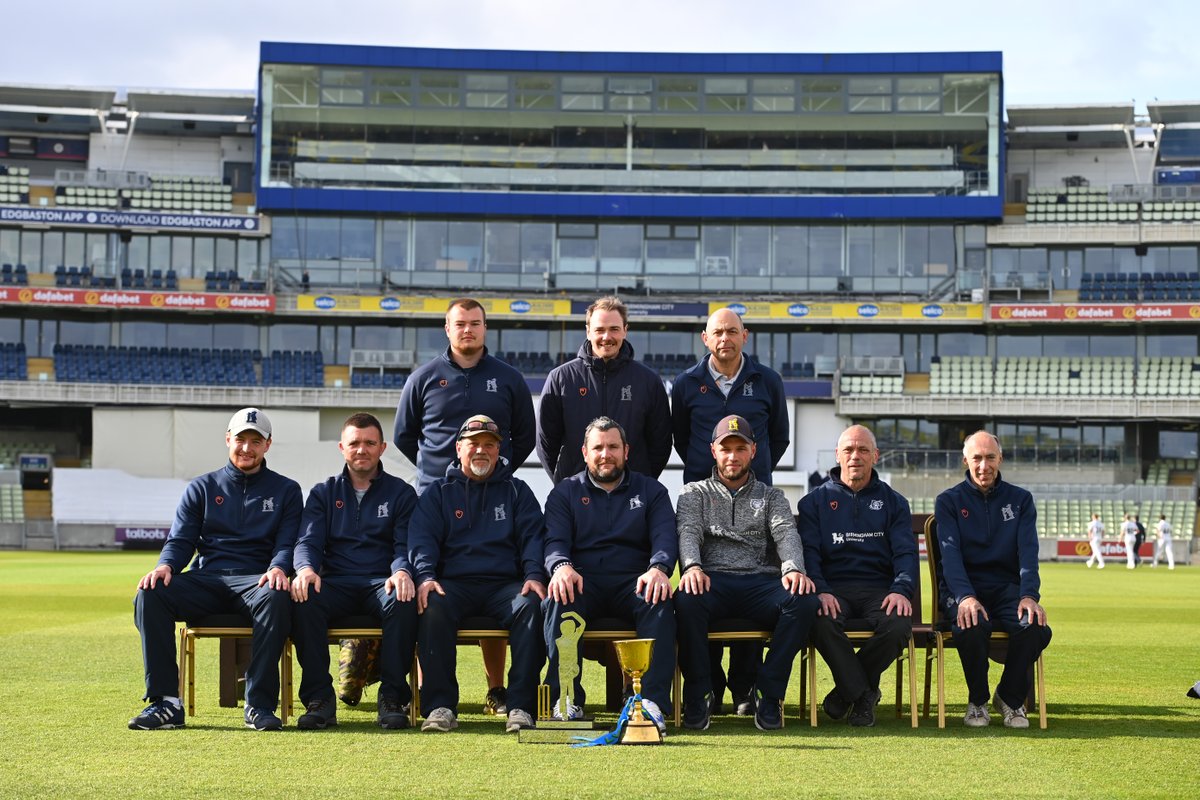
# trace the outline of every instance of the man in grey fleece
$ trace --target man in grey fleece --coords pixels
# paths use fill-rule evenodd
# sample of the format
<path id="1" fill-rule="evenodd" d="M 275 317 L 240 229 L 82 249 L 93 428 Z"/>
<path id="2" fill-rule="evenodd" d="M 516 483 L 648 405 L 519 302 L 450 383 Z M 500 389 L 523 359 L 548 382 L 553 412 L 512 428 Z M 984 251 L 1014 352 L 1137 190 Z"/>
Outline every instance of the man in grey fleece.
<path id="1" fill-rule="evenodd" d="M 757 480 L 749 468 L 756 452 L 755 435 L 751 423 L 734 414 L 720 420 L 712 433 L 711 448 L 716 464 L 710 478 L 686 484 L 678 500 L 677 516 L 681 578 L 675 598 L 680 664 L 684 679 L 683 702 L 683 727 L 700 731 L 709 727 L 711 682 L 707 636 L 711 619 L 743 618 L 773 632 L 770 650 L 758 674 L 755 724 L 761 731 L 782 728 L 782 705 L 795 656 L 806 643 L 819 605 L 812 582 L 804 573 L 803 548 L 784 492 Z"/>

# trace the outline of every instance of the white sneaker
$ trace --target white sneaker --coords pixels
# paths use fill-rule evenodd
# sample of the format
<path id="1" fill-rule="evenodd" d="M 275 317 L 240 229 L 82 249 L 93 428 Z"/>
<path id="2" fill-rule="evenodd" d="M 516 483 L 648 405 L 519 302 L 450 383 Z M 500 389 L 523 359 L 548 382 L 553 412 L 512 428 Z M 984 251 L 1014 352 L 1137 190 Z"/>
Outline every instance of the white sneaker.
<path id="1" fill-rule="evenodd" d="M 648 713 L 650 717 L 658 728 L 661 734 L 665 737 L 666 733 L 666 724 L 664 716 L 659 707 L 654 701 L 643 698 L 642 703 L 643 710 Z"/>
<path id="2" fill-rule="evenodd" d="M 1098 569 L 1103 569 L 1105 568 L 1105 564 L 1103 563 L 1099 563 L 1098 565 Z"/>
<path id="3" fill-rule="evenodd" d="M 1091 569 L 1093 565 L 1092 562 L 1088 561 L 1090 562 L 1086 562 L 1086 567 L 1089 569 Z"/>
<path id="4" fill-rule="evenodd" d="M 1014 709 L 1004 702 L 996 692 L 993 698 L 993 702 L 996 710 L 1003 715 L 1003 723 L 1005 727 L 1016 729 L 1025 729 L 1029 727 L 1029 722 L 1023 705 Z"/>
<path id="5" fill-rule="evenodd" d="M 511 733 L 517 732 L 524 728 L 531 728 L 535 727 L 533 717 L 527 712 L 518 708 L 513 708 L 508 711 L 506 727 L 506 732 Z"/>
<path id="6" fill-rule="evenodd" d="M 573 704 L 569 704 L 564 702 L 562 697 L 554 705 L 552 719 L 561 721 L 565 720 L 580 720 L 583 716 L 583 712 L 582 708 Z M 564 718 L 563 711 L 563 705 L 566 705 L 567 713 Z"/>
<path id="7" fill-rule="evenodd" d="M 964 725 L 968 727 L 987 727 L 990 723 L 990 716 L 985 705 L 976 705 L 969 702 L 967 707 L 967 711 L 964 717 Z"/>
<path id="8" fill-rule="evenodd" d="M 421 728 L 422 731 L 448 732 L 458 727 L 455 713 L 446 707 L 438 707 L 429 713 Z"/>

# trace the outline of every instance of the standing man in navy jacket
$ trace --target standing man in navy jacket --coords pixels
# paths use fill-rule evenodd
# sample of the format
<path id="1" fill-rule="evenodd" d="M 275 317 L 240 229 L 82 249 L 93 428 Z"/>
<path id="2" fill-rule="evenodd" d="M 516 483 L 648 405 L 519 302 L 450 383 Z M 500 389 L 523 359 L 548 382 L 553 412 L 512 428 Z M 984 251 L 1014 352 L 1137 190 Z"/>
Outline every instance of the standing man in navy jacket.
<path id="1" fill-rule="evenodd" d="M 817 589 L 820 606 L 813 633 L 814 644 L 830 668 L 836 685 L 824 700 L 825 711 L 833 720 L 847 717 L 852 726 L 871 726 L 875 723 L 874 706 L 878 702 L 880 674 L 895 660 L 911 633 L 912 598 L 915 582 L 919 580 L 917 548 L 911 530 L 911 514 L 908 501 L 880 479 L 874 468 L 879 454 L 874 435 L 865 427 L 857 424 L 844 431 L 837 442 L 837 465 L 823 485 L 805 495 L 798 504 L 800 534 L 804 544 L 805 566 Z M 866 622 L 874 633 L 856 653 L 845 632 L 847 619 Z"/>
<path id="2" fill-rule="evenodd" d="M 670 457 L 672 432 L 667 395 L 661 379 L 654 371 L 635 359 L 633 349 L 626 339 L 628 328 L 627 308 L 619 298 L 611 296 L 598 299 L 585 311 L 586 340 L 580 347 L 577 358 L 552 370 L 547 377 L 541 396 L 538 423 L 537 448 L 542 465 L 555 483 L 578 473 L 585 468 L 584 429 L 596 418 L 605 416 L 621 424 L 629 444 L 629 469 L 658 479 Z"/>
<path id="3" fill-rule="evenodd" d="M 416 369 L 404 384 L 395 419 L 394 442 L 402 453 L 417 466 L 417 494 L 444 477 L 457 460 L 456 449 L 459 428 L 471 414 L 486 414 L 499 426 L 501 438 L 499 457 L 509 472 L 516 473 L 534 449 L 536 434 L 535 414 L 530 391 L 521 372 L 489 354 L 485 342 L 487 327 L 485 308 L 473 298 L 459 298 L 449 304 L 444 328 L 450 344 L 446 352 Z M 490 709 L 504 714 L 507 704 L 503 682 L 505 649 L 503 640 L 480 641 L 488 687 L 486 702 Z"/>
<path id="4" fill-rule="evenodd" d="M 381 686 L 378 697 L 377 723 L 388 730 L 409 727 L 408 706 L 412 696 L 406 677 L 413 660 L 416 632 L 415 584 L 408 558 L 408 525 L 416 503 L 416 493 L 408 483 L 384 471 L 380 458 L 387 446 L 379 420 L 368 412 L 351 415 L 343 425 L 339 448 L 346 462 L 341 473 L 312 488 L 305 505 L 294 560 L 296 571 L 291 588 L 294 604 L 293 635 L 302 672 L 299 695 L 307 710 L 296 722 L 300 729 L 322 729 L 336 724 L 336 700 L 329 671 L 328 627 L 330 618 L 364 613 L 379 620 L 382 629 Z"/>
<path id="5" fill-rule="evenodd" d="M 247 672 L 244 719 L 246 726 L 258 730 L 278 730 L 283 726 L 275 713 L 279 697 L 278 663 L 290 629 L 291 601 L 288 592 L 293 553 L 303 504 L 298 483 L 267 468 L 264 458 L 272 443 L 272 426 L 264 411 L 247 407 L 232 415 L 225 436 L 230 458 L 224 467 L 194 479 L 185 490 L 157 566 L 140 580 L 134 601 L 136 625 L 141 635 L 148 706 L 128 724 L 131 729 L 151 730 L 184 727 L 185 717 L 180 699 L 175 694 L 180 684 L 175 656 L 175 622 L 223 613 L 242 614 L 253 626 L 251 658 Z M 184 571 L 198 552 L 195 565 Z"/>
<path id="6" fill-rule="evenodd" d="M 985 727 L 991 721 L 986 707 L 990 696 L 1006 727 L 1028 728 L 1024 705 L 1028 692 L 1028 672 L 1052 637 L 1041 605 L 1036 511 L 1031 493 L 1001 479 L 1002 450 L 997 437 L 983 430 L 966 438 L 963 449 L 966 480 L 938 495 L 935 508 L 943 585 L 941 590 L 968 687 L 969 699 L 964 724 L 970 727 Z M 992 629 L 1004 630 L 1010 637 L 1004 668 L 994 695 L 989 692 L 989 646 Z"/>
<path id="7" fill-rule="evenodd" d="M 509 631 L 513 655 L 509 674 L 507 732 L 533 726 L 536 688 L 545 658 L 540 600 L 545 600 L 544 515 L 528 486 L 499 465 L 501 427 L 485 414 L 467 418 L 460 430 L 457 445 L 460 466 L 449 469 L 447 477 L 431 485 L 420 498 L 410 526 L 410 560 L 417 577 L 418 649 L 422 669 L 421 706 L 426 716 L 423 731 L 448 731 L 457 727 L 458 685 L 455 675 L 457 630 L 462 619 L 475 613 L 496 618 Z"/>
<path id="8" fill-rule="evenodd" d="M 607 615 L 635 622 L 638 638 L 655 639 L 654 656 L 645 678 L 643 707 L 663 730 L 663 712 L 670 713 L 671 684 L 675 663 L 675 621 L 670 600 L 672 593 L 669 577 L 674 571 L 678 550 L 675 515 L 667 490 L 656 480 L 628 468 L 630 447 L 620 424 L 608 417 L 598 417 L 586 427 L 582 449 L 587 468 L 556 485 L 546 501 L 545 567 L 551 577 L 543 609 L 549 666 L 546 680 L 554 700 L 554 718 L 567 719 L 581 717 L 583 690 L 578 680 L 581 658 L 577 649 L 574 685 L 567 690 L 579 703 L 568 703 L 560 691 L 558 638 L 562 621 L 572 613 L 582 620 Z"/>
<path id="9" fill-rule="evenodd" d="M 738 414 L 752 425 L 758 449 L 751 467 L 757 481 L 772 486 L 772 473 L 790 442 L 790 425 L 782 380 L 777 373 L 743 352 L 749 334 L 740 317 L 730 309 L 722 308 L 710 315 L 700 338 L 710 353 L 676 379 L 670 395 L 674 448 L 684 461 L 684 483 L 700 481 L 710 477 L 713 465 L 710 436 L 720 420 L 729 415 Z M 763 650 L 761 644 L 748 642 L 730 645 L 730 662 L 728 685 L 738 713 L 745 716 L 753 713 L 753 690 Z M 715 713 L 719 713 L 726 682 L 721 665 L 721 646 L 712 645 L 712 667 Z"/>

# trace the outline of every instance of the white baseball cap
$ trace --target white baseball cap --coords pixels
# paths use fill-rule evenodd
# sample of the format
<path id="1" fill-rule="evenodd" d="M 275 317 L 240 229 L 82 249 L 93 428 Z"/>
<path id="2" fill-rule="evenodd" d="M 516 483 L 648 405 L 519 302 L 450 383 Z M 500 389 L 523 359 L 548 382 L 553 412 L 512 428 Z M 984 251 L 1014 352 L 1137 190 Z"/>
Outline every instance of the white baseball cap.
<path id="1" fill-rule="evenodd" d="M 266 414 L 258 408 L 248 407 L 235 412 L 228 425 L 227 432 L 233 436 L 246 430 L 255 430 L 269 440 L 272 435 L 272 425 Z"/>

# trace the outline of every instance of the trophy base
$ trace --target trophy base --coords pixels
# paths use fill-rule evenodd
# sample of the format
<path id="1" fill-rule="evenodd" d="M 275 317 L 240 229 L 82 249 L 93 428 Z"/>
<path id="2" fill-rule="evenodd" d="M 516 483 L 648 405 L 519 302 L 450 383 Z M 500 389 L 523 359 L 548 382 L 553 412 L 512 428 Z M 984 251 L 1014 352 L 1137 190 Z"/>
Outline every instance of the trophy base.
<path id="1" fill-rule="evenodd" d="M 580 719 L 572 720 L 538 719 L 536 722 L 536 728 L 543 730 L 595 730 L 596 726 L 594 717 L 585 717 Z"/>
<path id="2" fill-rule="evenodd" d="M 620 744 L 641 745 L 661 744 L 663 740 L 662 734 L 653 722 L 646 720 L 631 720 L 627 724 L 625 729 L 621 736 Z"/>

